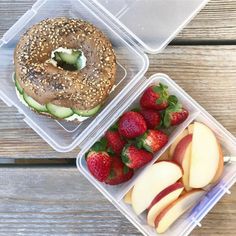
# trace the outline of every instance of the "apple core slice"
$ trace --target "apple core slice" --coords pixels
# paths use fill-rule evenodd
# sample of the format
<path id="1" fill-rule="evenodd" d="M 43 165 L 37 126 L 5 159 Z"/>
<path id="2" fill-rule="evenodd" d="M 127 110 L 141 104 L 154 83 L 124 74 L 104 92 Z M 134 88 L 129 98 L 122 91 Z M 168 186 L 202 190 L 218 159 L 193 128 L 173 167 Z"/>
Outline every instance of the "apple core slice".
<path id="1" fill-rule="evenodd" d="M 156 217 L 155 221 L 155 225 L 157 233 L 164 233 L 179 217 L 198 203 L 204 194 L 205 192 L 204 190 L 200 190 L 196 189 L 189 192 L 183 195 L 168 206 Z"/>
<path id="2" fill-rule="evenodd" d="M 166 188 L 157 195 L 152 202 L 148 209 L 147 218 L 147 223 L 151 226 L 155 227 L 155 220 L 157 216 L 158 215 L 159 215 L 161 211 L 171 203 L 177 199 L 180 195 L 184 188 L 183 184 L 180 182 L 176 182 L 178 183 L 175 183 Z"/>
<path id="3" fill-rule="evenodd" d="M 169 155 L 169 149 L 167 149 L 158 159 L 156 162 L 163 161 L 170 161 L 172 159 Z"/>
<path id="4" fill-rule="evenodd" d="M 190 124 L 188 127 L 188 130 L 189 134 L 193 134 L 194 126 L 194 124 Z"/>
<path id="5" fill-rule="evenodd" d="M 131 201 L 132 191 L 132 187 L 126 194 L 124 198 L 124 202 L 127 204 L 131 204 L 132 202 Z"/>
<path id="6" fill-rule="evenodd" d="M 203 124 L 198 122 L 194 122 L 194 127 L 192 143 L 192 148 L 191 161 L 189 179 L 189 183 L 190 187 L 195 188 L 202 188 L 208 185 L 213 179 L 216 174 L 218 167 L 220 159 L 220 152 L 217 139 L 215 135 L 210 128 Z"/>
<path id="7" fill-rule="evenodd" d="M 182 168 L 175 163 L 170 161 L 161 161 L 154 164 L 145 171 L 137 180 L 133 188 L 131 200 L 133 209 L 137 215 L 141 214 L 144 211 L 149 207 L 152 201 L 160 192 L 166 188 L 179 180 L 182 176 Z"/>

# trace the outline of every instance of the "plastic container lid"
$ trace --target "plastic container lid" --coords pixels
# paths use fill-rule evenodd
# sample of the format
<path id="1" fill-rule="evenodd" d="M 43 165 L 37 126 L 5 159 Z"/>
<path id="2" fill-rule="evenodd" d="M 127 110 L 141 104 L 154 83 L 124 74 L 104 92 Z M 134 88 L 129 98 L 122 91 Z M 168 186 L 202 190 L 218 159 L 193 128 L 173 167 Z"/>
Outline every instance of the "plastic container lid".
<path id="1" fill-rule="evenodd" d="M 137 43 L 145 52 L 152 53 L 157 53 L 164 49 L 168 44 L 185 25 L 203 8 L 208 1 L 206 0 L 134 0 L 121 0 L 117 1 L 111 0 L 92 0 L 100 10 L 106 13 L 116 26 L 120 28 L 122 32 L 126 32 L 131 39 Z"/>
<path id="2" fill-rule="evenodd" d="M 207 0 L 123 0 L 116 1 L 103 0 L 38 0 L 4 35 L 0 41 L 0 51 L 3 59 L 0 63 L 1 84 L 0 91 L 0 98 L 9 106 L 13 105 L 25 116 L 24 121 L 33 129 L 50 145 L 57 151 L 62 152 L 68 152 L 77 147 L 83 148 L 100 130 L 104 123 L 108 122 L 113 115 L 114 111 L 118 109 L 122 104 L 123 98 L 143 77 L 148 68 L 149 63 L 147 56 L 144 52 L 156 53 L 165 47 L 168 43 L 194 16 L 203 7 Z M 11 80 L 14 69 L 12 61 L 15 47 L 21 35 L 32 25 L 48 17 L 57 17 L 59 16 L 81 18 L 94 24 L 106 34 L 111 41 L 117 56 L 117 75 L 115 88 L 108 98 L 103 108 L 98 115 L 81 123 L 78 125 L 54 120 L 42 117 L 29 110 L 26 106 L 22 105 L 16 95 L 12 80 Z"/>

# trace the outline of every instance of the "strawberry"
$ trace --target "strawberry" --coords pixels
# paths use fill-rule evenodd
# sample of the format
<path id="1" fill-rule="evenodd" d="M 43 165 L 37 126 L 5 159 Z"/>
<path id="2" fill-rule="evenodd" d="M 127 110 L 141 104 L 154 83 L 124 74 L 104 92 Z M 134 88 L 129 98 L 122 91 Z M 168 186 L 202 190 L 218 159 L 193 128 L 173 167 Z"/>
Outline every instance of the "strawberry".
<path id="1" fill-rule="evenodd" d="M 169 95 L 167 89 L 168 87 L 160 83 L 158 86 L 152 86 L 146 89 L 143 94 L 140 100 L 140 104 L 142 108 L 153 109 L 157 110 L 161 110 L 165 109 L 168 105 L 168 99 Z"/>
<path id="2" fill-rule="evenodd" d="M 126 143 L 124 139 L 121 136 L 118 131 L 114 130 L 108 130 L 105 135 L 106 141 L 107 139 L 107 144 L 109 151 L 109 153 L 114 153 L 118 155 L 120 155 L 121 152 Z"/>
<path id="3" fill-rule="evenodd" d="M 177 100 L 170 102 L 170 104 L 168 108 L 165 111 L 163 115 L 163 123 L 165 127 L 169 127 L 172 126 L 177 125 L 185 121 L 187 118 L 189 114 L 189 112 L 184 108 L 182 106 Z"/>
<path id="4" fill-rule="evenodd" d="M 161 117 L 160 113 L 154 110 L 150 109 L 142 109 L 140 112 L 141 114 L 144 118 L 146 122 L 148 130 L 149 129 L 155 129 L 159 127 L 161 123 Z"/>
<path id="5" fill-rule="evenodd" d="M 125 146 L 122 152 L 122 161 L 130 168 L 135 169 L 139 168 L 143 166 L 147 163 L 151 161 L 153 157 L 152 153 L 145 151 L 147 150 L 139 149 L 131 144 L 129 144 Z"/>
<path id="6" fill-rule="evenodd" d="M 137 112 L 133 111 L 129 111 L 129 112 L 124 113 L 118 122 L 118 130 L 120 134 L 126 138 L 131 138 L 129 139 L 135 138 L 141 135 L 146 131 L 147 127 L 146 123 L 142 115 Z"/>
<path id="7" fill-rule="evenodd" d="M 108 154 L 107 152 L 103 152 L 99 151 L 100 152 L 92 151 L 90 152 L 89 152 L 86 159 L 88 168 L 90 172 L 95 178 L 101 182 L 103 182 L 108 178 L 111 168 L 112 162 L 111 158 Z"/>
<path id="8" fill-rule="evenodd" d="M 133 170 L 128 167 L 121 161 L 120 157 L 115 156 L 113 157 L 112 158 L 112 165 L 111 170 L 109 176 L 106 180 L 105 183 L 111 185 L 117 185 L 127 181 L 132 178 L 134 172 L 133 171 Z"/>
<path id="9" fill-rule="evenodd" d="M 168 137 L 164 132 L 157 130 L 148 130 L 142 137 L 138 138 L 138 141 L 137 146 L 140 148 L 144 148 L 148 151 L 153 153 L 159 151 L 168 141 Z"/>

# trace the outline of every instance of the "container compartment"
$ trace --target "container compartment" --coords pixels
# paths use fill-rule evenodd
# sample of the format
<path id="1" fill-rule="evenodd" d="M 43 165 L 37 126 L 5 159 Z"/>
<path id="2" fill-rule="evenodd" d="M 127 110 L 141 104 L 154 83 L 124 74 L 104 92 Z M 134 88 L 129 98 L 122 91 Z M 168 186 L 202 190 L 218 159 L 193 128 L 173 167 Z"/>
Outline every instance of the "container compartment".
<path id="1" fill-rule="evenodd" d="M 93 10 L 86 5 L 89 2 L 85 1 L 62 0 L 60 1 L 50 0 L 38 0 L 33 6 L 31 10 L 27 11 L 3 37 L 0 42 L 0 51 L 2 58 L 0 65 L 1 85 L 0 92 L 0 96 L 9 106 L 14 105 L 25 117 L 25 121 L 46 141 L 56 150 L 60 152 L 67 152 L 78 146 L 90 132 L 96 128 L 96 126 L 119 101 L 124 94 L 141 78 L 148 68 L 148 60 L 147 56 L 122 38 L 119 33 L 112 28 L 111 24 L 104 19 L 96 14 Z M 111 41 L 117 56 L 117 71 L 115 88 L 109 97 L 98 115 L 85 121 L 79 125 L 65 122 L 59 122 L 36 114 L 20 103 L 16 95 L 14 85 L 12 81 L 12 75 L 14 71 L 13 58 L 15 47 L 21 35 L 32 25 L 46 18 L 61 17 L 61 16 L 79 18 L 89 21 L 104 32 Z"/>
<path id="2" fill-rule="evenodd" d="M 133 187 L 137 179 L 146 171 L 148 167 L 154 163 L 169 146 L 173 143 L 175 139 L 191 122 L 196 121 L 204 123 L 214 131 L 223 148 L 224 155 L 229 156 L 236 156 L 236 139 L 226 130 L 211 116 L 199 105 L 176 84 L 167 76 L 163 74 L 158 74 L 153 76 L 144 83 L 137 85 L 134 89 L 135 92 L 130 91 L 127 95 L 124 105 L 113 114 L 107 123 L 106 127 L 101 128 L 101 133 L 96 136 L 95 134 L 92 140 L 82 151 L 77 158 L 77 167 L 93 185 L 105 195 L 144 235 L 157 235 L 155 229 L 147 225 L 146 216 L 146 212 L 138 216 L 134 213 L 131 206 L 123 202 L 123 198 L 126 192 Z M 160 82 L 166 84 L 169 88 L 170 94 L 176 95 L 182 103 L 190 112 L 189 118 L 183 123 L 175 128 L 170 136 L 170 139 L 167 145 L 155 155 L 154 159 L 144 167 L 138 170 L 130 181 L 117 186 L 110 186 L 99 182 L 93 178 L 87 169 L 86 163 L 84 159 L 84 155 L 86 152 L 105 132 L 117 119 L 122 113 L 135 107 L 143 91 L 152 84 L 156 84 Z M 236 177 L 236 163 L 226 163 L 223 176 L 220 182 L 215 186 L 209 188 L 207 193 L 199 204 L 192 210 L 188 212 L 178 219 L 178 220 L 164 235 L 188 235 L 196 225 L 200 225 L 201 220 L 225 193 L 229 192 L 229 188 L 234 184 Z"/>
<path id="3" fill-rule="evenodd" d="M 110 116 L 104 123 L 106 123 L 100 130 L 99 134 L 93 136 L 93 138 L 88 141 L 84 149 L 82 150 L 77 159 L 77 164 L 81 170 L 92 183 L 96 185 L 97 188 L 109 197 L 113 199 L 118 201 L 123 198 L 124 194 L 131 188 L 138 177 L 148 166 L 152 165 L 171 144 L 180 133 L 196 118 L 199 113 L 198 108 L 194 106 L 191 101 L 189 101 L 181 91 L 178 86 L 165 76 L 159 76 L 151 78 L 142 84 L 138 84 L 134 89 L 134 91 L 130 91 L 124 98 L 125 102 L 124 106 L 117 110 L 112 114 Z M 119 116 L 125 112 L 137 107 L 138 103 L 143 92 L 146 88 L 154 84 L 159 84 L 157 83 L 162 83 L 168 86 L 170 94 L 176 95 L 185 108 L 189 110 L 189 116 L 187 120 L 178 126 L 170 129 L 171 134 L 169 137 L 169 141 L 165 147 L 155 154 L 153 160 L 145 166 L 137 170 L 131 180 L 123 184 L 115 186 L 110 186 L 99 182 L 89 173 L 85 159 L 84 155 L 95 142 L 102 137 L 108 128 L 114 123 L 115 123 Z"/>
<path id="4" fill-rule="evenodd" d="M 209 212 L 225 193 L 230 193 L 229 188 L 235 183 L 236 177 L 236 163 L 229 163 L 231 162 L 225 164 L 223 175 L 221 181 L 217 185 L 209 187 L 207 192 L 199 204 L 197 205 L 191 210 L 187 212 L 178 219 L 170 228 L 167 232 L 161 235 L 187 235 L 197 226 L 201 226 L 201 221 L 204 216 Z M 209 117 L 205 112 L 201 112 L 194 120 L 204 123 L 214 131 L 217 137 L 223 148 L 224 156 L 236 156 L 236 143 L 220 126 L 214 119 Z M 134 212 L 131 206 L 125 203 L 123 199 L 117 203 L 133 223 L 140 228 L 141 228 L 145 235 L 157 235 L 155 229 L 151 227 L 147 224 L 146 216 L 146 212 L 138 216 Z"/>

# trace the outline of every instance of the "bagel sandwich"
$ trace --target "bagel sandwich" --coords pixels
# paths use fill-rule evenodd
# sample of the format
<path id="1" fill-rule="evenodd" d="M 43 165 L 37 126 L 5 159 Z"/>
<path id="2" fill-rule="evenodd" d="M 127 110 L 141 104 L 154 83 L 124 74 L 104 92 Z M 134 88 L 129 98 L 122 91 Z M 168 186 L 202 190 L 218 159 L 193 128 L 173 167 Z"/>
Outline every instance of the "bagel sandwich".
<path id="1" fill-rule="evenodd" d="M 14 78 L 17 95 L 22 102 L 32 110 L 40 114 L 56 119 L 61 119 L 71 121 L 81 122 L 94 115 L 98 112 L 109 95 L 115 83 L 116 67 L 116 57 L 111 43 L 105 35 L 97 28 L 84 20 L 61 17 L 60 18 L 46 19 L 32 26 L 20 39 L 15 49 L 14 56 L 15 71 Z"/>

